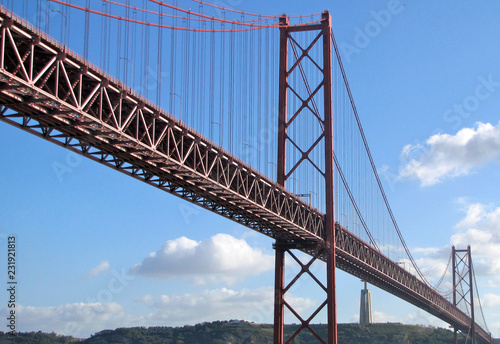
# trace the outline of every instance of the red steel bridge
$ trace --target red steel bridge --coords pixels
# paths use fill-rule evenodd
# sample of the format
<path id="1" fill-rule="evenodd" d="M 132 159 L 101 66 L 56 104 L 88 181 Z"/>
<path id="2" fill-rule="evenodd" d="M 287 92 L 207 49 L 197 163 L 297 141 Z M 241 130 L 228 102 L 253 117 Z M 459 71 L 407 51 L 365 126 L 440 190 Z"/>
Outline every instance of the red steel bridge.
<path id="1" fill-rule="evenodd" d="M 190 11 L 183 17 L 175 17 L 172 23 L 147 21 L 147 15 L 158 14 L 183 10 L 159 1 L 151 1 L 159 9 L 145 8 L 142 19 L 129 1 L 117 3 L 127 15 L 113 13 L 110 1 L 104 0 L 101 9 L 56 0 L 53 4 L 63 6 L 45 15 L 60 14 L 61 44 L 34 26 L 3 7 L 0 13 L 0 117 L 3 121 L 239 223 L 274 239 L 276 252 L 275 343 L 290 343 L 302 330 L 309 329 L 321 343 L 337 343 L 336 319 L 335 266 L 424 310 L 451 325 L 456 333 L 472 338 L 474 343 L 492 343 L 491 335 L 474 318 L 472 265 L 469 251 L 453 251 L 454 285 L 451 300 L 431 287 L 419 270 L 411 272 L 388 255 L 374 237 L 377 227 L 386 226 L 372 219 L 364 204 L 373 202 L 371 198 L 360 200 L 357 196 L 367 188 L 352 186 L 351 178 L 360 178 L 360 173 L 349 173 L 349 166 L 360 161 L 347 145 L 338 141 L 339 113 L 344 112 L 350 116 L 365 158 L 364 162 L 389 222 L 401 242 L 410 262 L 414 263 L 395 221 L 382 188 L 361 127 L 332 32 L 330 14 L 325 12 L 306 23 L 294 23 L 287 16 L 249 20 L 229 21 L 199 14 L 198 19 L 207 21 L 197 26 L 186 26 L 187 18 L 195 15 Z M 106 30 L 109 37 L 115 34 L 110 28 L 113 20 L 119 21 L 117 35 L 123 35 L 121 44 L 129 44 L 123 38 L 139 25 L 147 26 L 144 35 L 156 27 L 159 33 L 153 38 L 162 41 L 162 30 L 209 32 L 204 52 L 213 58 L 219 49 L 230 70 L 215 69 L 200 62 L 198 70 L 188 70 L 182 77 L 172 72 L 166 77 L 182 83 L 200 70 L 209 73 L 204 84 L 218 83 L 220 91 L 186 84 L 185 88 L 201 97 L 199 108 L 185 95 L 170 91 L 170 107 L 178 100 L 179 117 L 196 126 L 206 108 L 208 121 L 205 136 L 148 99 L 149 93 L 137 92 L 133 79 L 137 72 L 121 73 L 132 68 L 132 55 L 116 55 L 117 76 L 129 81 L 132 88 L 89 62 L 92 53 L 90 15 L 103 17 L 101 29 Z M 229 151 L 253 145 L 232 129 L 245 126 L 246 109 L 253 113 L 269 111 L 256 101 L 277 106 L 278 110 L 268 114 L 276 126 L 269 132 L 277 137 L 276 146 L 277 154 L 248 158 Z M 221 37 L 262 29 L 279 33 L 279 40 L 255 32 L 248 40 L 255 49 L 249 53 L 271 56 L 268 45 L 279 45 L 279 53 L 274 56 L 279 62 L 277 70 L 261 65 L 265 58 L 257 57 L 259 65 L 239 78 L 253 80 L 260 91 L 252 91 L 252 85 L 238 93 L 232 84 L 239 72 L 235 58 L 245 45 Z M 286 302 L 286 292 L 304 273 L 312 276 L 326 293 L 325 301 L 309 318 L 304 318 Z M 84 58 L 67 47 L 69 9 L 85 13 Z M 287 285 L 284 278 L 285 255 L 297 260 L 294 249 L 312 256 L 310 263 L 301 263 L 301 272 Z M 328 338 L 320 338 L 308 324 L 323 309 L 327 310 L 329 329 Z M 284 338 L 283 329 L 285 309 L 295 315 L 303 326 L 290 338 Z M 316 261 L 326 261 L 326 282 L 319 281 L 308 268 Z M 278 89 L 276 98 L 267 96 L 272 92 L 264 88 L 262 75 L 275 73 L 270 82 Z M 237 108 L 233 102 L 239 95 L 242 106 L 229 117 L 229 122 L 216 113 Z M 171 35 L 173 49 L 188 43 L 182 33 Z M 301 192 L 297 184 L 313 177 L 307 190 Z M 467 283 L 467 292 L 458 293 L 460 283 Z M 269 177 L 268 169 L 275 166 L 276 179 Z M 169 60 L 159 52 L 156 63 Z M 259 132 L 251 128 L 246 133 L 250 138 Z M 262 117 L 248 118 L 251 126 Z M 307 135 L 300 131 L 307 127 L 306 122 L 310 124 Z M 359 226 L 357 234 L 353 229 L 353 222 Z M 161 91 L 157 91 L 157 104 L 161 98 Z M 266 41 L 268 46 L 260 46 L 259 41 Z M 193 36 L 200 44 L 202 36 Z M 36 22 L 43 22 L 41 13 Z M 181 56 L 176 63 L 183 64 Z"/>

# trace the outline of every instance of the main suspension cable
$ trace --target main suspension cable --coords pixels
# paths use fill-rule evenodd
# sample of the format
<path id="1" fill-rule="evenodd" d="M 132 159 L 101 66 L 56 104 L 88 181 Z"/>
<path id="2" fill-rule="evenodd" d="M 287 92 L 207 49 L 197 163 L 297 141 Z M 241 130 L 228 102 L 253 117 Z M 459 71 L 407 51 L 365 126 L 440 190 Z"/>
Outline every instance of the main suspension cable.
<path id="1" fill-rule="evenodd" d="M 432 288 L 429 283 L 417 265 L 404 239 L 394 216 L 381 182 L 372 156 L 362 127 L 347 79 L 338 48 L 334 37 L 333 30 L 331 32 L 331 39 L 339 65 L 344 81 L 345 86 L 350 100 L 351 104 L 364 146 L 380 191 L 389 214 L 392 222 L 403 246 L 405 251 L 419 276 L 426 284 Z"/>

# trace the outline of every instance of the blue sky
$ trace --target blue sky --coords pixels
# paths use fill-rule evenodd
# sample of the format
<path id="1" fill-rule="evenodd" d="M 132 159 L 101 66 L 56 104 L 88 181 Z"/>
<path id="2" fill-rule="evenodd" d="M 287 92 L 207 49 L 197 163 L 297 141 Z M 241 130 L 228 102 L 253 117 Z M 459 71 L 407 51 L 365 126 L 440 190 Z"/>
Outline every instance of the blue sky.
<path id="1" fill-rule="evenodd" d="M 237 318 L 272 323 L 273 255 L 272 240 L 243 227 L 8 125 L 0 122 L 0 151 L 3 157 L 0 172 L 0 230 L 5 251 L 5 235 L 15 234 L 18 239 L 19 329 L 23 331 L 40 330 L 85 337 L 104 328 L 162 325 L 177 326 L 212 320 Z M 493 1 L 307 1 L 224 0 L 216 3 L 250 12 L 297 15 L 330 10 L 345 69 L 370 147 L 400 228 L 418 263 L 431 280 L 436 281 L 444 269 L 452 245 L 472 247 L 479 288 L 488 326 L 494 336 L 500 337 L 500 206 L 498 181 L 500 173 L 500 46 L 495 40 L 500 34 L 498 19 L 500 3 Z M 394 321 L 444 327 L 442 322 L 372 286 L 372 297 L 376 322 Z M 353 322 L 358 320 L 361 281 L 340 271 L 337 276 L 339 322 Z M 324 297 L 319 293 L 308 293 L 310 282 L 303 282 L 304 287 L 293 290 L 293 304 L 309 312 Z M 56 172 L 63 165 L 65 173 Z"/>

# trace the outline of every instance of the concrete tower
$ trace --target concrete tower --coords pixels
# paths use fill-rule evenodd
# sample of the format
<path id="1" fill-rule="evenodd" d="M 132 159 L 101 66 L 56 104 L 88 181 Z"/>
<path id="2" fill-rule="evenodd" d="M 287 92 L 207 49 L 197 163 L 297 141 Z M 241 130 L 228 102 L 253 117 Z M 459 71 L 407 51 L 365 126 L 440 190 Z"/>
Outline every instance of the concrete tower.
<path id="1" fill-rule="evenodd" d="M 361 292 L 360 309 L 360 324 L 369 324 L 373 322 L 372 316 L 371 295 L 371 291 L 367 289 L 367 282 L 364 282 L 364 288 Z"/>

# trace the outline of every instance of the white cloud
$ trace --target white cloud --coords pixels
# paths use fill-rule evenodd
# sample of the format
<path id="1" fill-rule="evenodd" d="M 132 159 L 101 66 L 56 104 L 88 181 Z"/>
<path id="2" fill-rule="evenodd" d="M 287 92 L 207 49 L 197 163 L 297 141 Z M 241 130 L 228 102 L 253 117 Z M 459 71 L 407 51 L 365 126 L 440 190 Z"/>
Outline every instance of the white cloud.
<path id="1" fill-rule="evenodd" d="M 486 294 L 481 298 L 483 307 L 486 308 L 500 309 L 500 295 L 494 294 L 488 293 L 490 294 Z"/>
<path id="2" fill-rule="evenodd" d="M 416 309 L 415 311 L 407 315 L 401 322 L 406 324 L 423 325 L 436 327 L 447 328 L 450 326 L 443 321 L 428 313 L 420 309 Z"/>
<path id="3" fill-rule="evenodd" d="M 416 264 L 427 280 L 432 284 L 437 284 L 446 271 L 445 277 L 450 275 L 450 270 L 448 264 L 448 259 L 450 258 L 451 250 L 451 245 L 443 248 L 430 247 L 428 248 L 415 248 L 411 250 L 414 256 Z M 409 259 L 399 259 L 403 267 L 411 273 L 418 277 L 417 272 Z M 443 290 L 446 278 L 441 284 L 440 289 Z"/>
<path id="4" fill-rule="evenodd" d="M 204 284 L 222 281 L 230 283 L 251 275 L 255 275 L 272 269 L 274 265 L 274 257 L 250 246 L 244 239 L 238 239 L 226 234 L 218 234 L 203 242 L 197 242 L 184 237 L 166 242 L 159 251 L 150 253 L 142 262 L 131 268 L 130 274 L 152 278 L 166 278 L 185 277 L 193 279 L 198 284 Z"/>
<path id="5" fill-rule="evenodd" d="M 465 218 L 460 221 L 455 227 L 458 232 L 451 237 L 451 245 L 455 245 L 458 248 L 465 248 L 470 244 L 473 257 L 473 262 L 486 259 L 490 265 L 494 268 L 498 265 L 498 270 L 500 273 L 500 258 L 497 256 L 500 251 L 500 207 L 494 209 L 479 203 L 469 205 Z"/>
<path id="6" fill-rule="evenodd" d="M 500 284 L 500 257 L 497 252 L 500 252 L 500 207 L 496 208 L 479 203 L 469 204 L 465 211 L 465 216 L 455 226 L 456 232 L 451 236 L 449 245 L 441 249 L 431 248 L 426 249 L 422 248 L 413 250 L 413 252 L 420 256 L 416 261 L 420 269 L 428 279 L 435 281 L 442 275 L 446 267 L 447 261 L 451 253 L 451 246 L 455 246 L 458 249 L 466 249 L 470 244 L 474 270 L 476 277 L 485 277 L 490 279 L 486 286 L 491 287 L 498 287 Z M 446 277 L 450 275 L 452 266 L 448 266 L 448 271 Z M 444 284 L 440 290 L 446 290 Z M 409 270 L 414 273 L 413 269 Z"/>
<path id="7" fill-rule="evenodd" d="M 274 295 L 274 287 L 262 287 L 254 290 L 244 289 L 238 291 L 224 288 L 211 290 L 206 290 L 199 293 L 189 293 L 178 295 L 164 295 L 157 297 L 147 295 L 136 300 L 148 303 L 150 312 L 143 315 L 130 315 L 125 308 L 116 303 L 103 304 L 99 303 L 78 303 L 68 304 L 52 307 L 25 307 L 18 305 L 18 312 L 20 320 L 18 330 L 23 331 L 35 331 L 54 332 L 79 338 L 89 337 L 93 333 L 108 329 L 114 329 L 118 327 L 157 326 L 183 326 L 187 324 L 194 324 L 206 321 L 240 319 L 265 323 L 272 323 L 273 319 Z M 319 303 L 315 300 L 308 298 L 297 297 L 287 292 L 286 299 L 301 314 L 312 311 Z M 6 318 L 8 310 L 6 307 L 0 311 L 1 318 Z"/>
<path id="8" fill-rule="evenodd" d="M 473 204 L 468 207 L 465 218 L 460 221 L 455 227 L 456 229 L 461 230 L 466 230 L 472 227 L 477 225 L 485 215 L 485 206 L 481 204 L 477 203 L 478 204 Z"/>
<path id="9" fill-rule="evenodd" d="M 435 254 L 439 252 L 441 250 L 438 248 L 431 247 L 429 248 L 416 248 L 411 251 L 414 253 L 421 253 L 426 255 L 429 254 Z"/>
<path id="10" fill-rule="evenodd" d="M 16 305 L 18 312 L 19 322 L 18 331 L 41 331 L 49 333 L 54 332 L 65 335 L 72 335 L 76 337 L 87 337 L 91 334 L 104 329 L 113 329 L 120 326 L 138 326 L 139 318 L 129 315 L 122 306 L 116 303 L 102 304 L 97 302 L 95 303 L 75 303 L 49 307 L 39 307 Z M 9 311 L 5 308 L 1 311 L 3 319 L 5 314 Z"/>
<path id="11" fill-rule="evenodd" d="M 104 272 L 110 269 L 110 263 L 107 261 L 103 261 L 95 267 L 90 270 L 88 274 L 87 273 L 88 278 L 91 278 L 96 276 L 103 272 Z"/>
<path id="12" fill-rule="evenodd" d="M 193 294 L 189 293 L 181 295 L 163 295 L 154 302 L 154 307 L 158 310 L 152 318 L 160 320 L 163 323 L 167 323 L 175 325 L 191 324 L 218 319 L 240 319 L 264 323 L 272 322 L 273 311 L 274 307 L 274 287 L 263 287 L 253 290 L 244 289 L 239 291 L 224 288 L 211 290 L 207 290 L 199 294 Z M 286 300 L 301 314 L 319 304 L 316 301 L 308 298 L 297 297 L 292 294 L 287 293 Z"/>
<path id="13" fill-rule="evenodd" d="M 376 323 L 380 323 L 395 322 L 400 321 L 400 318 L 398 321 L 398 317 L 396 316 L 384 313 L 385 312 L 374 311 L 373 314 L 373 322 Z M 359 315 L 357 320 L 359 321 Z"/>
<path id="14" fill-rule="evenodd" d="M 404 315 L 400 315 L 388 314 L 384 312 L 377 311 L 373 311 L 373 323 L 393 323 L 400 322 L 404 324 L 424 325 L 428 326 L 448 328 L 447 324 L 434 316 L 420 309 L 415 308 L 414 312 Z M 359 314 L 357 314 L 351 318 L 351 322 L 355 323 L 359 321 Z"/>
<path id="15" fill-rule="evenodd" d="M 154 298 L 153 296 L 148 294 L 149 295 L 146 295 L 139 297 L 133 300 L 136 302 L 139 303 L 151 304 L 152 302 L 153 304 Z"/>
<path id="16" fill-rule="evenodd" d="M 420 258 L 416 260 L 417 265 L 420 269 L 426 278 L 431 278 L 438 279 L 444 274 L 447 269 L 447 261 L 439 258 L 435 258 L 423 257 L 425 258 Z"/>
<path id="17" fill-rule="evenodd" d="M 401 155 L 401 159 L 408 162 L 400 169 L 399 178 L 419 179 L 422 186 L 429 186 L 440 182 L 444 179 L 468 174 L 476 168 L 482 166 L 491 161 L 500 161 L 500 122 L 495 127 L 489 123 L 484 123 L 478 122 L 474 128 L 465 128 L 460 130 L 456 135 L 442 134 L 437 134 L 430 137 L 424 144 L 408 145 L 403 148 Z"/>

